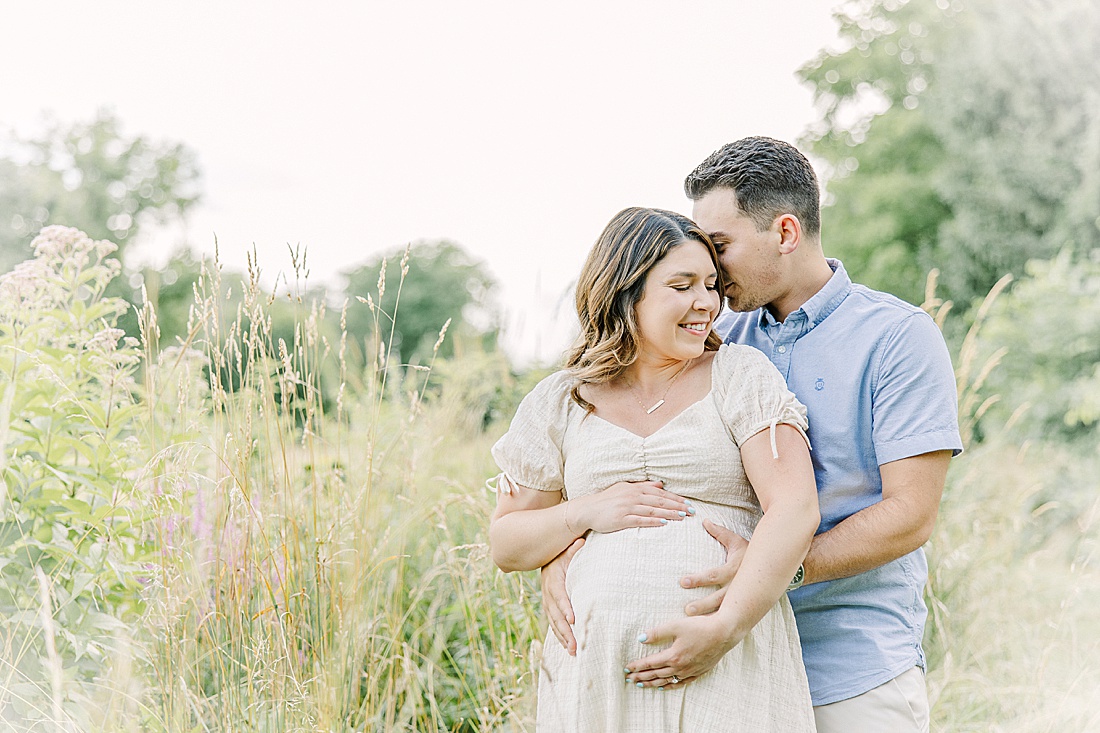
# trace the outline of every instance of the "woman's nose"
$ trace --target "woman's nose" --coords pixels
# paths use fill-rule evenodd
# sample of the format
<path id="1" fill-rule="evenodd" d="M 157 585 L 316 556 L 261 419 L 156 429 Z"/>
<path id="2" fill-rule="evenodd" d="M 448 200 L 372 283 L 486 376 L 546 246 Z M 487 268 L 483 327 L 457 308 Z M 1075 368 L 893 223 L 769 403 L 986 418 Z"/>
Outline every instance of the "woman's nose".
<path id="1" fill-rule="evenodd" d="M 718 306 L 718 296 L 717 292 L 703 287 L 701 292 L 697 291 L 694 306 L 696 310 L 709 312 L 715 310 Z"/>

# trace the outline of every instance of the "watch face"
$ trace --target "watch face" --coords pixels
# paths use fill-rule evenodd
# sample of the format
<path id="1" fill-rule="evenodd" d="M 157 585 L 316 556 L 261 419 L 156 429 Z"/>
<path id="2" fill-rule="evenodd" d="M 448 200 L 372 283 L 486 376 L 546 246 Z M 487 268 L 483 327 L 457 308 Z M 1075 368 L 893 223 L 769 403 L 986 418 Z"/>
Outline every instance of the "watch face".
<path id="1" fill-rule="evenodd" d="M 797 589 L 802 586 L 804 578 L 804 566 L 800 564 L 793 579 L 789 585 L 787 590 L 789 591 Z"/>

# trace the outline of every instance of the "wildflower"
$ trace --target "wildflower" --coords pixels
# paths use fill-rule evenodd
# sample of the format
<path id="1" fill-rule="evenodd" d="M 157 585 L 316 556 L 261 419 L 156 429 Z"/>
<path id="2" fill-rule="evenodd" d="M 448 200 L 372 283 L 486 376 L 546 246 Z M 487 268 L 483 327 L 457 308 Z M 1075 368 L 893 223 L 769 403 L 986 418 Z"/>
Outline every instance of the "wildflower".
<path id="1" fill-rule="evenodd" d="M 125 336 L 125 332 L 121 329 L 112 327 L 103 329 L 92 336 L 85 344 L 86 351 L 97 351 L 106 354 L 114 352 L 117 350 L 119 340 Z"/>

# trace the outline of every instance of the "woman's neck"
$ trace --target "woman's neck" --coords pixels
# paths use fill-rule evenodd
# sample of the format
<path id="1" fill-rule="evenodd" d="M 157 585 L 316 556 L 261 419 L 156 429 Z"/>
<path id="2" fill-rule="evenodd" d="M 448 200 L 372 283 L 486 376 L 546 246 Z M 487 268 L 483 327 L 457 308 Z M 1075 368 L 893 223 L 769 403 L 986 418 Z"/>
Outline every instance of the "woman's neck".
<path id="1" fill-rule="evenodd" d="M 672 359 L 640 355 L 638 359 L 624 370 L 623 377 L 627 385 L 631 385 L 636 389 L 646 393 L 662 389 L 687 369 L 693 359 L 689 360 Z"/>

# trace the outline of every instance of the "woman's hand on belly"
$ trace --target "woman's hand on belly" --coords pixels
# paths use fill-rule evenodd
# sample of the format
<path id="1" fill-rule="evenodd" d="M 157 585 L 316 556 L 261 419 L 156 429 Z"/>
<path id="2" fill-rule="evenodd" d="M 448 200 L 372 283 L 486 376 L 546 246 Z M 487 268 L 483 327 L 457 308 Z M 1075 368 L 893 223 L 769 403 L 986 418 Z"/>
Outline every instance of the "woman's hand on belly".
<path id="1" fill-rule="evenodd" d="M 678 685 L 688 682 L 711 670 L 728 651 L 741 641 L 746 633 L 733 630 L 719 615 L 683 618 L 666 623 L 644 633 L 638 640 L 646 644 L 664 644 L 672 641 L 671 646 L 661 651 L 626 665 L 628 681 L 648 687 L 660 687 Z"/>
<path id="2" fill-rule="evenodd" d="M 630 528 L 657 527 L 672 521 L 678 521 L 696 512 L 683 497 L 665 490 L 661 481 L 644 481 L 640 482 L 618 482 L 599 492 L 570 500 L 566 515 L 568 524 L 574 529 L 584 531 L 590 530 L 601 533 L 609 533 Z"/>

